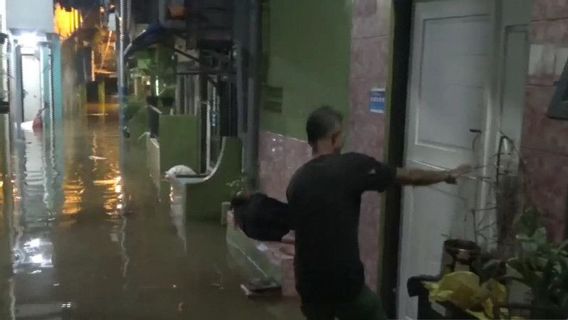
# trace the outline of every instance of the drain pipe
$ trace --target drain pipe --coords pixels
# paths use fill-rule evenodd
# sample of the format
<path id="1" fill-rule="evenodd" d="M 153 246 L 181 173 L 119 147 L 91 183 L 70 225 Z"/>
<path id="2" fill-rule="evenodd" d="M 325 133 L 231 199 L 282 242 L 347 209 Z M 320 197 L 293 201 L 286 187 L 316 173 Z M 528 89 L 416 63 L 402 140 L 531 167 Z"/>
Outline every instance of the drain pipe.
<path id="1" fill-rule="evenodd" d="M 248 102 L 247 104 L 248 97 L 247 95 L 248 91 L 247 87 L 248 77 L 248 67 L 249 29 L 250 24 L 249 19 L 249 7 L 250 1 L 234 0 L 235 10 L 235 22 L 234 27 L 235 33 L 234 56 L 234 62 L 236 66 L 236 84 L 238 112 L 238 137 L 244 142 L 246 138 L 247 126 L 247 114 Z"/>
<path id="2" fill-rule="evenodd" d="M 249 49 L 248 97 L 247 120 L 246 151 L 245 166 L 245 172 L 253 188 L 258 187 L 259 128 L 260 98 L 260 73 L 261 69 L 260 67 L 262 50 L 261 17 L 261 0 L 249 0 L 250 2 Z"/>
<path id="3" fill-rule="evenodd" d="M 127 0 L 119 0 L 120 2 L 118 21 L 119 26 L 118 61 L 118 90 L 120 102 L 122 104 L 126 102 L 126 74 L 125 69 L 124 54 L 126 47 L 126 39 Z M 120 117 L 121 121 L 122 123 L 122 117 Z"/>

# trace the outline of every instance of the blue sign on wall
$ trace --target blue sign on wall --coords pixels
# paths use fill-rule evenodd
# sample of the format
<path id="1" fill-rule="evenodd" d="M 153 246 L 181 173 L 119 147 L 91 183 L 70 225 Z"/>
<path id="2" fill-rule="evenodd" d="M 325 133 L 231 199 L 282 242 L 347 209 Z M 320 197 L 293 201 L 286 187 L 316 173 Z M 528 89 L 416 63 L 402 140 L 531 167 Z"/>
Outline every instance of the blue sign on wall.
<path id="1" fill-rule="evenodd" d="M 369 108 L 371 112 L 376 113 L 384 113 L 385 111 L 386 99 L 386 90 L 383 88 L 373 88 L 370 92 L 370 99 Z"/>

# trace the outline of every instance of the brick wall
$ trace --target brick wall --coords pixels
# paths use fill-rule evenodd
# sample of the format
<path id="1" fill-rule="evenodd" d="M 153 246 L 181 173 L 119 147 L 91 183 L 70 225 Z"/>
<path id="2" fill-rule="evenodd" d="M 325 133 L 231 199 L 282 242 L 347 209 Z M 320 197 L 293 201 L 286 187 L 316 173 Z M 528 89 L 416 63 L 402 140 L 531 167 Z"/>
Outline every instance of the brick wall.
<path id="1" fill-rule="evenodd" d="M 531 28 L 531 46 L 528 83 L 526 92 L 527 102 L 524 121 L 522 151 L 525 162 L 530 196 L 537 207 L 542 210 L 546 217 L 553 236 L 557 241 L 565 237 L 568 194 L 568 121 L 564 121 L 549 119 L 546 114 L 550 102 L 554 93 L 554 83 L 559 77 L 568 56 L 568 0 L 534 0 L 534 7 Z"/>

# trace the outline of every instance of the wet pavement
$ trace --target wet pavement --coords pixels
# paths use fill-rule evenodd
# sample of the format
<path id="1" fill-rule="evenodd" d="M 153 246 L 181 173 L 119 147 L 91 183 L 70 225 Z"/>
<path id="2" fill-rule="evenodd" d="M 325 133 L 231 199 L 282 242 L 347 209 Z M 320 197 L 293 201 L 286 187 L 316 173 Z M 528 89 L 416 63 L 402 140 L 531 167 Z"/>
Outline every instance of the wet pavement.
<path id="1" fill-rule="evenodd" d="M 0 319 L 292 319 L 301 319 L 296 301 L 277 300 L 273 301 L 247 299 L 238 287 L 246 280 L 229 256 L 225 242 L 225 230 L 220 224 L 191 221 L 184 223 L 178 210 L 167 201 L 161 201 L 148 176 L 142 144 L 121 142 L 117 122 L 113 116 L 99 114 L 67 120 L 55 128 L 45 127 L 42 133 L 25 132 L 19 137 L 14 138 L 11 161 L 2 161 L 2 215 L 0 223 Z"/>

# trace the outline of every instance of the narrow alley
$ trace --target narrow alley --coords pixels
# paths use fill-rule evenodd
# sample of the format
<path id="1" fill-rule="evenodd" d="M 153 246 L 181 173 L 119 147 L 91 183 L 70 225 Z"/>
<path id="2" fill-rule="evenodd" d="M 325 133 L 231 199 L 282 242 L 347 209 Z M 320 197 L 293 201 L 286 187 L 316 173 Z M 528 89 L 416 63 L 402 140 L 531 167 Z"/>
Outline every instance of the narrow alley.
<path id="1" fill-rule="evenodd" d="M 223 320 L 568 319 L 568 0 L 0 0 L 0 320 L 167 320 L 172 319 Z"/>
<path id="2" fill-rule="evenodd" d="M 293 303 L 251 301 L 240 291 L 240 285 L 245 279 L 238 273 L 229 256 L 225 242 L 225 229 L 220 225 L 196 222 L 185 224 L 179 222 L 179 211 L 165 199 L 160 199 L 145 171 L 146 165 L 141 148 L 121 146 L 121 137 L 116 116 L 82 116 L 66 120 L 63 127 L 40 133 L 24 130 L 22 138 L 14 141 L 17 152 L 11 159 L 14 170 L 14 181 L 4 174 L 3 224 L 1 232 L 3 261 L 12 259 L 14 276 L 4 272 L 2 276 L 2 319 L 293 319 L 297 313 Z"/>

